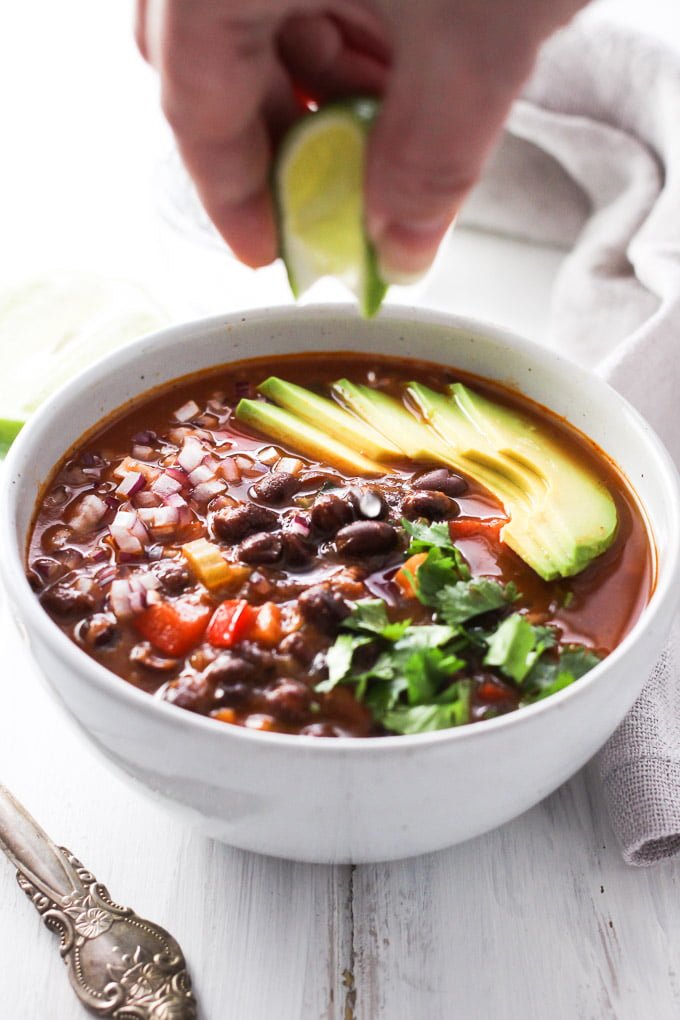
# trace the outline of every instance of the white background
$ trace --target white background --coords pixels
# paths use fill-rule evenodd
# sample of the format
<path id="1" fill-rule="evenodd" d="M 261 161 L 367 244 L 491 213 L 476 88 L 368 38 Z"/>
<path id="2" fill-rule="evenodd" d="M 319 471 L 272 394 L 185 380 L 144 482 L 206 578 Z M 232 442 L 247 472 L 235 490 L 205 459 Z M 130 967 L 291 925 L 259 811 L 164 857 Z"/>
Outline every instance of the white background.
<path id="1" fill-rule="evenodd" d="M 170 928 L 187 953 L 206 1020 L 375 1020 L 598 1019 L 675 1020 L 680 1014 L 680 865 L 666 864 L 642 873 L 622 865 L 593 778 L 585 771 L 528 814 L 493 833 L 446 852 L 409 862 L 353 868 L 314 867 L 268 860 L 208 842 L 140 796 L 100 762 L 47 696 L 5 612 L 0 615 L 0 777 L 21 797 L 55 839 L 70 846 L 109 886 L 114 896 Z M 97 271 L 142 282 L 177 317 L 287 299 L 280 267 L 254 274 L 236 265 L 228 255 L 183 240 L 157 216 L 164 198 L 162 165 L 169 141 L 157 109 L 155 82 L 131 43 L 129 4 L 114 0 L 19 0 L 0 14 L 0 283 L 45 270 Z M 510 241 L 457 232 L 419 300 L 490 319 L 540 339 L 547 317 L 550 284 L 562 257 L 560 252 L 529 248 Z M 69 989 L 56 946 L 0 859 L 0 1020 L 75 1020 L 82 1015 Z M 642 30 L 679 38 L 676 0 L 603 0 L 589 17 L 612 10 Z M 20 358 L 20 350 L 0 351 L 4 359 Z M 499 769 L 499 783 L 513 781 L 507 769 Z"/>

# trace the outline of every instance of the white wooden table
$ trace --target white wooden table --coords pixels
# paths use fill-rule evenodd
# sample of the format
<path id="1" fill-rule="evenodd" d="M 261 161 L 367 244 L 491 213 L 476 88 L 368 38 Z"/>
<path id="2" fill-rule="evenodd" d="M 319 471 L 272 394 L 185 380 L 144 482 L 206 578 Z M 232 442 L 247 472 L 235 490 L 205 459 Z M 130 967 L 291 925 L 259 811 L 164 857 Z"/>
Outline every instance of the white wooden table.
<path id="1" fill-rule="evenodd" d="M 675 1020 L 680 1014 L 680 863 L 641 872 L 624 867 L 608 825 L 594 777 L 585 770 L 537 808 L 493 833 L 434 856 L 384 865 L 328 868 L 264 859 L 207 841 L 152 803 L 105 766 L 47 696 L 4 606 L 0 610 L 0 775 L 58 841 L 67 844 L 108 884 L 114 896 L 168 927 L 182 943 L 190 963 L 204 1020 L 488 1020 L 648 1020 Z M 229 260 L 179 241 L 159 226 L 151 193 L 165 134 L 155 106 L 154 84 L 129 45 L 127 4 L 86 0 L 25 0 L 0 14 L 0 137 L 0 217 L 2 278 L 50 267 L 92 269 L 141 280 L 166 300 L 173 314 L 182 316 L 280 298 L 285 292 L 278 269 L 255 277 Z M 538 338 L 546 322 L 549 286 L 561 254 L 460 232 L 420 300 L 491 318 Z M 84 1015 L 71 994 L 55 943 L 15 883 L 13 871 L 0 859 L 0 1020 L 76 1020 Z M 499 783 L 512 781 L 506 762 L 499 769 Z M 669 0 L 659 0 L 661 18 Z"/>

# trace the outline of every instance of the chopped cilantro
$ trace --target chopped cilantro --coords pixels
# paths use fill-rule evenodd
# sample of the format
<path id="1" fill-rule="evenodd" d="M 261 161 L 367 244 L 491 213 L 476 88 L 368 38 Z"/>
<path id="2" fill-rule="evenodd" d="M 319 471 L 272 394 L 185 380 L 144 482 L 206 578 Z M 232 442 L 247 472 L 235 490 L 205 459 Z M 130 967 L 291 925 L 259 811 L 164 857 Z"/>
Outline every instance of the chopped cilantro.
<path id="1" fill-rule="evenodd" d="M 447 523 L 427 524 L 402 520 L 402 525 L 411 538 L 409 554 L 426 553 L 410 580 L 420 603 L 432 610 L 431 622 L 414 624 L 410 619 L 391 621 L 386 603 L 378 598 L 358 601 L 341 625 L 341 632 L 326 653 L 328 677 L 316 685 L 316 691 L 327 693 L 340 683 L 353 685 L 355 697 L 371 709 L 375 721 L 394 733 L 418 733 L 465 724 L 470 721 L 470 698 L 475 683 L 470 679 L 483 665 L 522 689 L 523 704 L 533 703 L 571 684 L 600 661 L 598 655 L 579 645 L 569 645 L 553 651 L 558 635 L 553 628 L 533 625 L 522 613 L 508 611 L 519 595 L 514 583 L 504 584 L 487 577 L 472 577 L 468 566 L 452 540 Z M 498 612 L 500 621 L 494 625 L 484 614 Z M 359 657 L 354 654 L 364 646 L 367 652 Z"/>
<path id="2" fill-rule="evenodd" d="M 485 665 L 497 666 L 507 676 L 520 685 L 544 651 L 555 644 L 555 636 L 549 628 L 533 626 L 524 616 L 514 613 L 506 618 L 488 638 L 488 648 L 484 661 Z"/>
<path id="3" fill-rule="evenodd" d="M 476 578 L 468 581 L 459 581 L 452 585 L 446 585 L 437 595 L 436 606 L 439 617 L 451 626 L 457 626 L 481 614 L 502 608 L 519 598 L 515 584 L 510 583 L 505 585 L 488 578 Z"/>
<path id="4" fill-rule="evenodd" d="M 317 684 L 316 689 L 322 692 L 328 692 L 346 677 L 350 670 L 354 653 L 357 648 L 367 644 L 372 640 L 370 636 L 349 634 L 340 634 L 325 656 L 328 670 L 328 678 Z"/>
<path id="5" fill-rule="evenodd" d="M 527 703 L 543 699 L 573 683 L 601 661 L 598 654 L 584 647 L 572 644 L 564 646 L 555 658 L 543 658 L 534 665 L 527 677 L 524 685 Z"/>
<path id="6" fill-rule="evenodd" d="M 406 532 L 411 536 L 411 542 L 409 548 L 409 554 L 428 551 L 433 546 L 448 550 L 455 548 L 450 533 L 449 527 L 447 523 L 424 524 L 417 521 L 412 522 L 403 517 L 401 523 Z"/>
<path id="7" fill-rule="evenodd" d="M 451 689 L 451 698 L 446 703 L 436 704 L 424 704 L 408 706 L 399 705 L 384 715 L 383 723 L 388 729 L 401 734 L 411 734 L 443 729 L 463 724 L 469 721 L 469 684 L 457 683 Z"/>

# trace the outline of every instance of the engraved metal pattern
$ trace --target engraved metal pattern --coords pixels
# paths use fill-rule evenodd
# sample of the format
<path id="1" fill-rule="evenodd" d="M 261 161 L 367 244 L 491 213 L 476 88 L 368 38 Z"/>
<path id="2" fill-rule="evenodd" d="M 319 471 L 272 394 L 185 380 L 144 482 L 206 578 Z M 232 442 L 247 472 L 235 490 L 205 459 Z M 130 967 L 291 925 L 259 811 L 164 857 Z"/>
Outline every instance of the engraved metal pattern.
<path id="1" fill-rule="evenodd" d="M 106 888 L 65 848 L 58 848 L 63 858 L 61 863 L 71 890 L 65 894 L 45 887 L 45 883 L 28 869 L 17 871 L 18 883 L 33 903 L 48 927 L 61 937 L 61 951 L 73 988 L 84 1006 L 99 1017 L 109 1017 L 115 1020 L 196 1020 L 197 1008 L 181 947 L 170 934 L 158 925 L 138 917 L 131 909 L 117 905 L 111 898 Z"/>

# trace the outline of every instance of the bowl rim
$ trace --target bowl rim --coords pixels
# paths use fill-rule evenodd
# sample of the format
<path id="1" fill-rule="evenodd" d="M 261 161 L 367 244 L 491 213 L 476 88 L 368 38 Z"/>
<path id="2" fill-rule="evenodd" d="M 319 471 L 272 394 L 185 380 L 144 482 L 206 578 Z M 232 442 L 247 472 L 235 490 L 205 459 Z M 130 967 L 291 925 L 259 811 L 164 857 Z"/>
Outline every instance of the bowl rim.
<path id="1" fill-rule="evenodd" d="M 29 636 L 33 630 L 61 661 L 85 676 L 96 690 L 126 704 L 131 710 L 200 732 L 223 733 L 225 739 L 265 742 L 263 747 L 288 749 L 292 753 L 303 748 L 325 754 L 350 750 L 353 755 L 390 753 L 400 748 L 406 751 L 444 743 L 490 739 L 498 730 L 530 724 L 536 718 L 559 711 L 571 699 L 578 698 L 635 647 L 656 619 L 680 600 L 680 475 L 671 457 L 655 431 L 642 415 L 601 377 L 559 353 L 495 324 L 451 312 L 397 304 L 383 308 L 376 323 L 386 320 L 445 327 L 508 345 L 528 356 L 549 361 L 553 367 L 563 366 L 600 388 L 616 401 L 628 425 L 641 433 L 654 458 L 656 470 L 664 480 L 670 520 L 675 523 L 663 552 L 664 570 L 657 578 L 652 595 L 632 629 L 608 656 L 574 684 L 534 704 L 484 722 L 428 732 L 374 737 L 325 737 L 260 731 L 243 726 L 230 726 L 212 718 L 182 709 L 140 690 L 90 657 L 54 623 L 42 608 L 25 575 L 23 556 L 14 536 L 14 479 L 30 459 L 32 443 L 45 424 L 104 374 L 129 370 L 148 345 L 178 342 L 184 338 L 254 321 L 272 323 L 315 317 L 362 322 L 353 304 L 334 303 L 262 307 L 186 321 L 148 333 L 95 361 L 54 392 L 32 416 L 11 447 L 0 474 L 0 571 L 7 592 L 20 608 Z M 133 402 L 150 390 L 134 386 Z M 171 385 L 172 378 L 159 386 Z"/>

